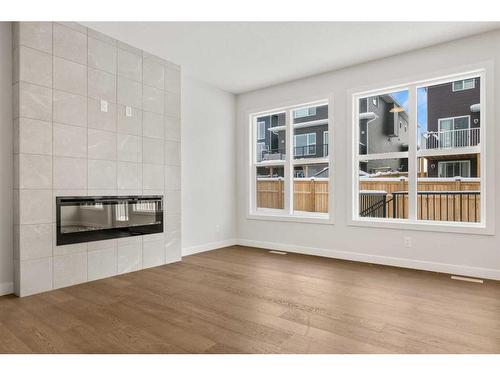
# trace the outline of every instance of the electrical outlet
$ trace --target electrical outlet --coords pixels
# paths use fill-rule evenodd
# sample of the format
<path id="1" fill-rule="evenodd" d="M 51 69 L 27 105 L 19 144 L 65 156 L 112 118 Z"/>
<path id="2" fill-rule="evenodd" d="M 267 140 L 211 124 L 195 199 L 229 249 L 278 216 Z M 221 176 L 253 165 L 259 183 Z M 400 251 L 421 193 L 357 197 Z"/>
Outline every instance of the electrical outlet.
<path id="1" fill-rule="evenodd" d="M 220 225 L 216 225 L 215 227 L 216 233 L 219 233 L 220 231 Z"/>
<path id="2" fill-rule="evenodd" d="M 108 102 L 105 100 L 101 100 L 100 102 L 101 112 L 108 112 Z"/>
<path id="3" fill-rule="evenodd" d="M 132 117 L 132 107 L 128 106 L 126 106 L 126 117 Z"/>
<path id="4" fill-rule="evenodd" d="M 412 246 L 412 238 L 407 236 L 405 237 L 404 238 L 404 246 L 408 248 L 411 248 Z"/>

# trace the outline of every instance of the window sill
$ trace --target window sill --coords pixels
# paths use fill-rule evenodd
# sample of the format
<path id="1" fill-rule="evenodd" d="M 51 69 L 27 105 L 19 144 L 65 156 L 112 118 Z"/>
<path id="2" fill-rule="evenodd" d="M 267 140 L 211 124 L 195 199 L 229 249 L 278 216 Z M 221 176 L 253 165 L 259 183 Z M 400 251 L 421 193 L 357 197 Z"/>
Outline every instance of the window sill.
<path id="1" fill-rule="evenodd" d="M 315 224 L 334 225 L 334 220 L 330 215 L 326 214 L 319 214 L 303 213 L 305 214 L 296 213 L 292 215 L 288 215 L 281 212 L 276 213 L 272 210 L 268 211 L 267 210 L 260 212 L 255 212 L 248 214 L 246 218 L 250 220 L 279 221 L 277 222 L 289 222 L 306 223 Z"/>
<path id="2" fill-rule="evenodd" d="M 352 219 L 348 222 L 348 226 L 368 227 L 388 229 L 410 230 L 419 231 L 425 231 L 462 234 L 487 235 L 494 235 L 494 229 L 479 223 L 442 222 L 438 224 L 433 221 L 428 221 L 410 222 L 403 220 L 367 219 Z"/>

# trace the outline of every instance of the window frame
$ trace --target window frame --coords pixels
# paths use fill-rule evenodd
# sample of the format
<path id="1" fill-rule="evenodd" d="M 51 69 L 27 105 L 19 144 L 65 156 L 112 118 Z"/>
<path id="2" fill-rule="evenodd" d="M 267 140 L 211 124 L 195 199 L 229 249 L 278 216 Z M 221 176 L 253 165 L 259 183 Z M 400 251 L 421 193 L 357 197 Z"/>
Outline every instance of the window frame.
<path id="1" fill-rule="evenodd" d="M 443 232 L 492 235 L 495 231 L 494 226 L 494 213 L 486 207 L 492 207 L 493 198 L 487 193 L 495 187 L 489 183 L 494 177 L 493 161 L 489 161 L 486 144 L 492 142 L 487 136 L 486 114 L 491 115 L 491 109 L 493 93 L 492 68 L 492 63 L 483 63 L 468 68 L 452 70 L 433 78 L 425 78 L 433 75 L 419 76 L 413 80 L 402 80 L 388 87 L 375 86 L 371 89 L 366 86 L 359 90 L 351 90 L 349 108 L 352 115 L 350 138 L 351 160 L 347 162 L 352 175 L 348 183 L 348 189 L 352 191 L 347 218 L 348 225 L 354 226 L 373 227 L 393 229 L 404 229 Z M 417 220 L 417 178 L 418 157 L 426 154 L 420 150 L 417 154 L 417 93 L 419 88 L 473 78 L 479 78 L 481 82 L 480 89 L 480 101 L 481 105 L 480 120 L 480 139 L 485 140 L 480 143 L 479 155 L 483 161 L 480 166 L 481 186 L 481 219 L 480 223 L 421 220 Z M 408 128 L 409 132 L 408 169 L 408 176 L 412 176 L 408 181 L 410 214 L 408 219 L 392 219 L 359 217 L 358 208 L 359 180 L 358 176 L 359 150 L 359 100 L 370 96 L 387 94 L 400 91 L 409 89 L 409 121 Z"/>
<path id="2" fill-rule="evenodd" d="M 327 157 L 309 158 L 301 158 L 295 159 L 291 151 L 294 147 L 293 128 L 294 122 L 293 114 L 295 110 L 307 107 L 328 105 L 328 117 L 325 121 L 328 127 L 329 137 L 329 144 L 332 144 L 333 130 L 333 98 L 330 94 L 301 101 L 297 104 L 290 103 L 267 110 L 255 111 L 248 111 L 249 127 L 248 136 L 249 174 L 247 197 L 247 219 L 289 222 L 297 222 L 332 225 L 335 221 L 334 198 L 334 178 L 333 173 L 329 173 L 328 195 L 328 213 L 300 211 L 293 210 L 293 201 L 294 197 L 293 184 L 294 169 L 295 165 L 303 165 L 311 162 L 315 163 L 322 162 L 328 164 L 329 168 L 333 170 L 333 151 Z M 286 112 L 285 121 L 286 154 L 284 160 L 264 161 L 257 164 L 255 155 L 256 145 L 256 118 L 274 114 Z M 285 204 L 283 209 L 263 208 L 257 208 L 256 174 L 257 166 L 278 166 L 284 166 Z"/>

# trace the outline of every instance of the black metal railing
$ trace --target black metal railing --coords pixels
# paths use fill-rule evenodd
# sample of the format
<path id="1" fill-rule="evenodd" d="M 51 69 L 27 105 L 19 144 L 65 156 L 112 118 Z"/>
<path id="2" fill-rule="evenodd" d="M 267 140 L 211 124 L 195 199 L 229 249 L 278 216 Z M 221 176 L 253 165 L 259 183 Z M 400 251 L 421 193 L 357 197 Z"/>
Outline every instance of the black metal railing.
<path id="1" fill-rule="evenodd" d="M 386 217 L 387 213 L 387 208 L 388 204 L 387 199 L 387 192 L 360 192 L 359 197 L 359 208 L 361 217 Z"/>
<path id="2" fill-rule="evenodd" d="M 480 222 L 480 191 L 421 191 L 417 193 L 417 219 L 422 220 L 448 221 L 471 222 Z M 359 217 L 397 218 L 398 219 L 407 218 L 408 212 L 408 191 L 393 192 L 391 195 L 384 192 L 372 191 L 365 191 L 359 193 Z"/>
<path id="3" fill-rule="evenodd" d="M 324 157 L 328 156 L 329 151 L 328 144 L 324 144 L 320 145 L 316 145 L 298 146 L 294 147 L 294 157 L 297 158 L 305 158 L 320 157 Z"/>

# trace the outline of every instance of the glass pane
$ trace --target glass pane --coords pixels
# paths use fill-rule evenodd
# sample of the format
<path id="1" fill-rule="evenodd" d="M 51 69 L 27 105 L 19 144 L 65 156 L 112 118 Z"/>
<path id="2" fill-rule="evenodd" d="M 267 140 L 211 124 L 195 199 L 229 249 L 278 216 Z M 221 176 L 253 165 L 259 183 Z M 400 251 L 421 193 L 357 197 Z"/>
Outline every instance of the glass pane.
<path id="1" fill-rule="evenodd" d="M 297 211 L 328 213 L 328 196 L 329 170 L 328 163 L 318 163 L 316 164 L 294 165 L 294 177 L 293 181 L 294 187 L 294 210 Z"/>
<path id="2" fill-rule="evenodd" d="M 61 229 L 61 233 L 68 233 L 83 232 L 116 228 L 124 228 L 156 224 L 160 223 L 157 216 L 157 211 L 161 209 L 160 203 L 156 201 L 151 201 L 140 201 L 137 203 L 130 203 L 126 201 L 113 203 L 90 203 L 61 206 L 61 217 L 60 221 Z"/>
<path id="3" fill-rule="evenodd" d="M 360 162 L 358 175 L 359 197 L 359 209 L 358 213 L 360 217 L 408 219 L 408 158 L 402 159 L 392 159 L 372 160 L 365 162 Z"/>
<path id="4" fill-rule="evenodd" d="M 480 78 L 465 81 L 451 82 L 425 87 L 418 89 L 417 113 L 418 130 L 417 137 L 419 141 L 417 155 L 417 220 L 472 222 L 479 222 L 481 201 L 480 148 Z M 456 91 L 459 86 L 467 90 Z"/>
<path id="5" fill-rule="evenodd" d="M 305 212 L 328 213 L 329 166 L 327 158 L 328 154 L 328 137 L 324 135 L 328 133 L 328 104 L 322 104 L 313 106 L 307 107 L 307 116 L 297 117 L 295 113 L 304 110 L 303 108 L 294 110 L 294 119 L 293 124 L 294 138 L 296 142 L 294 146 L 294 159 L 293 182 L 293 210 L 297 212 Z"/>
<path id="6" fill-rule="evenodd" d="M 286 112 L 282 112 L 274 114 L 258 117 L 256 120 L 256 127 L 257 125 L 256 133 L 257 137 L 255 145 L 256 155 L 256 161 L 258 162 L 272 160 L 284 160 L 286 153 L 286 138 L 285 134 L 286 124 Z"/>
<path id="7" fill-rule="evenodd" d="M 267 166 L 265 167 L 257 167 L 256 170 L 257 174 L 256 181 L 256 196 L 257 208 L 261 208 L 284 209 L 284 194 L 285 190 L 284 177 L 284 166 Z"/>
<path id="8" fill-rule="evenodd" d="M 362 155 L 383 153 L 408 151 L 408 90 L 401 91 L 367 98 L 363 98 L 359 100 L 359 154 Z"/>
<path id="9" fill-rule="evenodd" d="M 324 143 L 323 133 L 328 130 L 328 105 L 324 104 L 293 110 L 293 117 L 294 145 L 294 159 L 311 158 L 322 158 L 328 155 L 328 145 Z M 303 115 L 307 110 L 307 116 Z"/>

